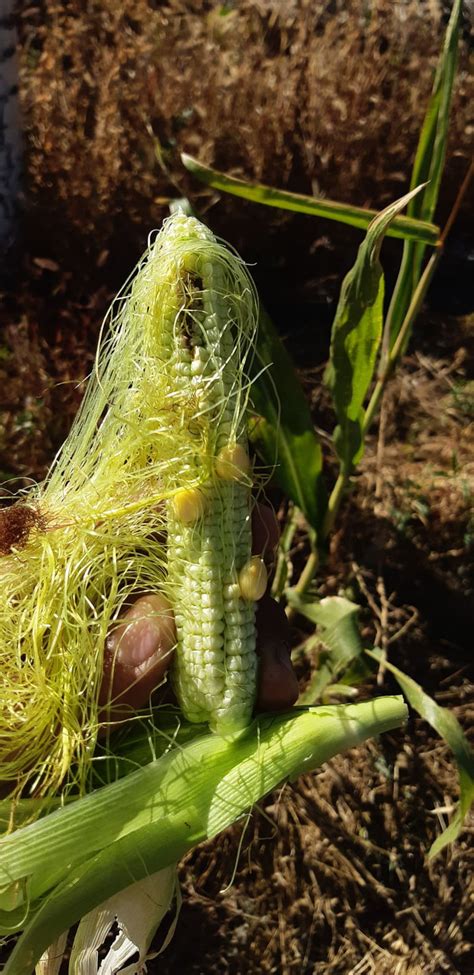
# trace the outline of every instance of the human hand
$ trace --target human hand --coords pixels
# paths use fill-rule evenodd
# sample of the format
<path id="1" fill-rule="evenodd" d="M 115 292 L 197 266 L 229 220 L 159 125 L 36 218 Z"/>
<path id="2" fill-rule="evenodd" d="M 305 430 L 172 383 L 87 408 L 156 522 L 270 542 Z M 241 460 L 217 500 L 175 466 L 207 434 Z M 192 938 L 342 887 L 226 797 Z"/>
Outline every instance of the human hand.
<path id="1" fill-rule="evenodd" d="M 101 703 L 106 707 L 108 700 L 112 702 L 111 715 L 115 720 L 146 705 L 152 691 L 162 683 L 171 664 L 176 642 L 176 632 L 172 609 L 164 596 L 158 593 L 148 593 L 137 599 L 107 638 L 104 665 L 104 674 L 100 698 Z M 298 684 L 291 664 L 288 621 L 282 607 L 266 593 L 257 605 L 256 623 L 257 629 L 257 652 L 259 659 L 256 708 L 260 711 L 276 711 L 292 706 L 298 698 Z M 277 522 L 271 508 L 257 503 L 252 514 L 253 553 L 261 555 L 271 565 L 278 542 L 279 532 Z"/>

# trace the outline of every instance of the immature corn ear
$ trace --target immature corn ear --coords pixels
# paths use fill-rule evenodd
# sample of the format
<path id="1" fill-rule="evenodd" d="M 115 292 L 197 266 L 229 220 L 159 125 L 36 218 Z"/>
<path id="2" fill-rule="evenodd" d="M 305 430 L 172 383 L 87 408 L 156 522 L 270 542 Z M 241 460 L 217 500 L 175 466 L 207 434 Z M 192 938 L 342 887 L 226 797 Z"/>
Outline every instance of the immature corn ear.
<path id="1" fill-rule="evenodd" d="M 162 592 L 176 611 L 178 643 L 173 679 L 184 713 L 194 721 L 208 721 L 218 732 L 247 724 L 254 702 L 256 673 L 254 607 L 255 589 L 242 593 L 241 572 L 250 559 L 250 503 L 251 471 L 245 434 L 248 391 L 247 367 L 254 348 L 257 314 L 255 291 L 243 264 L 198 221 L 178 214 L 166 221 L 106 317 L 94 367 L 77 418 L 44 483 L 35 486 L 2 514 L 0 529 L 0 774 L 12 794 L 45 795 L 73 788 L 76 795 L 85 791 L 103 711 L 99 709 L 106 642 L 138 593 Z"/>
<path id="2" fill-rule="evenodd" d="M 249 388 L 244 369 L 255 342 L 257 308 L 254 288 L 241 262 L 195 219 L 180 216 L 167 226 L 156 278 L 150 277 L 151 293 L 140 292 L 139 301 L 166 311 L 159 329 L 158 351 L 168 385 L 168 397 L 181 450 L 172 479 L 176 491 L 167 504 L 169 598 L 174 607 L 178 641 L 171 679 L 184 714 L 192 722 L 208 722 L 214 731 L 224 734 L 246 726 L 251 718 L 256 691 L 255 602 L 263 593 L 261 568 L 255 585 L 255 567 L 249 568 L 251 556 L 250 490 L 252 483 L 246 436 L 246 408 Z"/>

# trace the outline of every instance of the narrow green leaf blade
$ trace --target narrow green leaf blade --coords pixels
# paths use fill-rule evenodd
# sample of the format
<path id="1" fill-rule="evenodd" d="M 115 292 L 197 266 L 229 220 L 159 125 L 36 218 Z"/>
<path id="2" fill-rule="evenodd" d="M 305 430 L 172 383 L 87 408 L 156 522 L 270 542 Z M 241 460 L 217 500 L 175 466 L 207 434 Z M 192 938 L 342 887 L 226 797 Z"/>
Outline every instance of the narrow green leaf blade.
<path id="1" fill-rule="evenodd" d="M 449 843 L 453 842 L 459 834 L 465 817 L 474 802 L 474 754 L 455 715 L 448 709 L 441 707 L 428 695 L 423 690 L 419 684 L 384 658 L 380 650 L 366 651 L 366 653 L 378 661 L 384 659 L 384 667 L 394 675 L 412 708 L 425 720 L 429 723 L 451 748 L 458 767 L 460 786 L 460 798 L 457 810 L 449 825 L 433 844 L 428 855 L 432 859 Z"/>
<path id="2" fill-rule="evenodd" d="M 445 160 L 454 80 L 456 72 L 459 34 L 462 14 L 462 0 L 455 0 L 452 10 L 435 76 L 431 95 L 419 138 L 410 184 L 411 189 L 423 182 L 427 183 L 423 193 L 411 201 L 407 213 L 408 218 L 431 221 L 435 212 Z M 407 239 L 404 245 L 401 266 L 388 314 L 390 326 L 390 341 L 393 346 L 402 325 L 413 294 L 419 280 L 427 241 L 421 242 Z"/>
<path id="3" fill-rule="evenodd" d="M 310 526 L 318 532 L 324 513 L 325 497 L 322 476 L 322 452 L 315 433 L 307 401 L 292 362 L 267 313 L 262 309 L 260 315 L 257 354 L 253 370 L 259 374 L 252 388 L 252 398 L 255 412 L 250 425 L 250 437 L 268 469 L 273 470 L 275 480 L 288 496 L 303 512 Z"/>
<path id="4" fill-rule="evenodd" d="M 40 955 L 60 933 L 119 890 L 175 862 L 198 842 L 214 836 L 237 819 L 279 783 L 313 769 L 339 752 L 400 725 L 406 718 L 406 707 L 401 697 L 384 697 L 355 705 L 328 706 L 316 709 L 295 709 L 287 714 L 262 716 L 243 735 L 230 739 L 207 736 L 182 748 L 152 764 L 165 769 L 163 776 L 156 776 L 156 786 L 148 804 L 148 814 L 136 828 L 120 836 L 108 836 L 110 814 L 117 799 L 117 786 L 126 791 L 121 795 L 126 808 L 127 798 L 134 803 L 137 790 L 141 793 L 140 778 L 150 776 L 150 766 L 75 803 L 81 815 L 72 817 L 71 807 L 51 815 L 57 836 L 72 830 L 71 843 L 78 843 L 83 834 L 81 823 L 92 806 L 101 807 L 102 817 L 96 826 L 102 837 L 102 848 L 83 862 L 70 867 L 63 859 L 63 877 L 41 902 L 33 906 L 25 920 L 24 929 L 4 969 L 4 975 L 30 975 Z M 15 846 L 19 856 L 26 829 L 39 831 L 40 823 L 16 833 Z M 42 846 L 45 865 L 52 851 Z M 3 864 L 5 840 L 0 842 L 0 860 Z"/>
<path id="5" fill-rule="evenodd" d="M 326 380 L 333 396 L 338 422 L 334 440 L 343 471 L 348 474 L 363 454 L 363 405 L 374 373 L 383 330 L 384 277 L 379 258 L 380 247 L 390 225 L 396 216 L 423 187 L 418 187 L 383 210 L 370 224 L 366 237 L 359 249 L 355 264 L 344 279 L 332 329 L 330 359 Z"/>
<path id="6" fill-rule="evenodd" d="M 436 209 L 446 152 L 450 110 L 457 63 L 459 34 L 462 16 L 462 0 L 455 0 L 452 10 L 435 76 L 432 92 L 420 135 L 412 173 L 410 189 L 425 181 L 426 185 L 423 193 L 412 201 L 408 208 L 408 214 L 416 219 L 431 220 Z"/>
<path id="7" fill-rule="evenodd" d="M 325 218 L 362 229 L 366 229 L 376 215 L 376 211 L 326 199 L 320 199 L 277 189 L 257 182 L 248 182 L 221 172 L 202 163 L 188 154 L 182 154 L 181 159 L 185 167 L 202 182 L 219 190 L 250 201 L 278 208 Z M 397 216 L 387 231 L 389 236 L 416 241 L 421 241 L 427 244 L 435 245 L 439 236 L 439 228 L 428 222 Z"/>
<path id="8" fill-rule="evenodd" d="M 291 607 L 317 625 L 317 635 L 325 649 L 320 655 L 318 668 L 309 686 L 299 698 L 299 704 L 310 704 L 315 702 L 329 685 L 334 683 L 362 653 L 362 645 L 358 625 L 358 615 L 360 607 L 346 598 L 338 596 L 324 598 L 319 601 L 306 599 L 293 589 L 286 592 L 288 602 Z"/>

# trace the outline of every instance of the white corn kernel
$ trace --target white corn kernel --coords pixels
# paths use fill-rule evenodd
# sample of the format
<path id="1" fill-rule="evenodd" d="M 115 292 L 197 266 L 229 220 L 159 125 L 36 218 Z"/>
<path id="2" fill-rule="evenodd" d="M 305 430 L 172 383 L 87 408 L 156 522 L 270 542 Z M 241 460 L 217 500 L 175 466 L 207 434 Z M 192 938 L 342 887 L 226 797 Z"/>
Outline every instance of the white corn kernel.
<path id="1" fill-rule="evenodd" d="M 229 601 L 238 599 L 240 595 L 240 591 L 239 586 L 237 582 L 233 582 L 229 584 L 225 584 L 223 588 L 223 593 L 224 599 L 229 600 Z"/>
<path id="2" fill-rule="evenodd" d="M 254 630 L 254 622 L 247 623 L 244 618 L 241 623 L 232 625 L 226 627 L 226 636 L 228 640 L 233 640 L 238 638 L 239 636 L 246 639 L 251 635 Z"/>

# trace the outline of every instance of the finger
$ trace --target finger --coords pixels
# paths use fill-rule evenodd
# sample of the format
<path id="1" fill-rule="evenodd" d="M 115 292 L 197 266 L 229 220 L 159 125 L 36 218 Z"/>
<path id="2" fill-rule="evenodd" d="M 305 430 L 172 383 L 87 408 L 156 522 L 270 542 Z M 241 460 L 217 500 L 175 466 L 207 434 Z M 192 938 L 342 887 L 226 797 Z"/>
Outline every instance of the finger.
<path id="1" fill-rule="evenodd" d="M 252 511 L 252 554 L 261 556 L 269 566 L 273 563 L 280 536 L 279 526 L 273 509 L 266 505 L 257 502 Z"/>
<path id="2" fill-rule="evenodd" d="M 293 706 L 299 695 L 298 682 L 291 662 L 290 649 L 290 634 L 288 621 L 282 606 L 266 594 L 258 604 L 256 617 L 257 633 L 257 652 L 260 658 L 257 691 L 257 711 L 278 711 Z"/>
<path id="3" fill-rule="evenodd" d="M 129 610 L 107 638 L 104 662 L 104 676 L 100 696 L 101 705 L 108 708 L 115 720 L 128 713 L 130 709 L 139 709 L 145 706 L 153 690 L 162 682 L 171 663 L 176 643 L 176 630 L 170 605 L 163 595 L 156 593 L 142 595 Z M 268 563 L 272 561 L 279 538 L 279 528 L 273 509 L 257 502 L 252 514 L 252 553 L 261 555 Z M 287 650 L 281 647 L 271 649 L 267 644 L 263 649 L 261 670 L 270 701 L 278 698 L 276 684 L 284 671 L 286 662 L 291 677 L 293 673 Z M 288 705 L 289 698 L 288 692 L 282 691 L 283 707 Z M 275 687 L 271 690 L 270 685 L 273 680 Z M 283 614 L 285 625 L 287 617 Z"/>
<path id="4" fill-rule="evenodd" d="M 169 603 L 162 594 L 150 593 L 137 600 L 107 637 L 104 662 L 104 675 L 99 699 L 102 706 L 112 708 L 115 718 L 119 709 L 138 709 L 146 705 L 152 691 L 163 681 L 172 661 L 176 642 L 176 632 L 173 614 Z"/>

